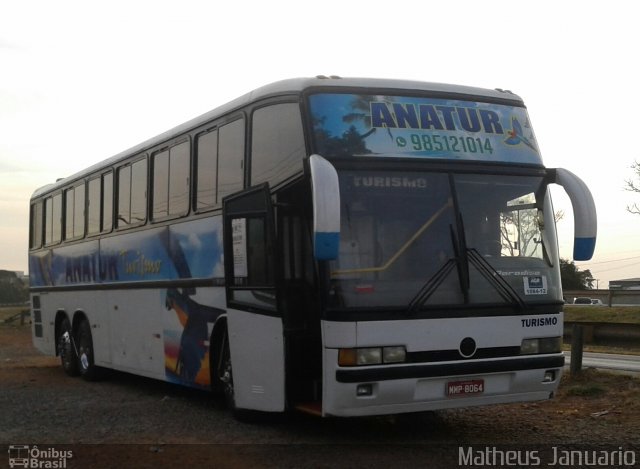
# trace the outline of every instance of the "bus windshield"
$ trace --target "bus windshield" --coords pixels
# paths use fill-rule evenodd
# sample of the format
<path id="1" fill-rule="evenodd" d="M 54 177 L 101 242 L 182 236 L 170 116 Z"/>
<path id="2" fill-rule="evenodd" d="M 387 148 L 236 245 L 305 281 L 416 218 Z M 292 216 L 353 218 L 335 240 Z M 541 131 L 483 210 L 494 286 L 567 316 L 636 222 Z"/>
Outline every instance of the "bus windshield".
<path id="1" fill-rule="evenodd" d="M 561 301 L 556 242 L 553 214 L 544 179 L 538 176 L 480 175 L 437 172 L 381 172 L 343 171 L 340 175 L 341 211 L 341 236 L 339 257 L 331 266 L 331 304 L 337 308 L 395 308 L 428 309 L 434 307 L 477 304 L 523 306 L 528 303 Z"/>

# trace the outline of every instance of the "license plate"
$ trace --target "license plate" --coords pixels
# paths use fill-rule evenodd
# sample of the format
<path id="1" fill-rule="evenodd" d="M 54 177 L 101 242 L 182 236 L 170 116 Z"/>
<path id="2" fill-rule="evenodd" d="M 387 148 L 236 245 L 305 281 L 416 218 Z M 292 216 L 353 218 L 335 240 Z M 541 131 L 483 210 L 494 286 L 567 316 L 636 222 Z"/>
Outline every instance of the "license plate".
<path id="1" fill-rule="evenodd" d="M 462 396 L 476 395 L 484 393 L 484 380 L 480 379 L 480 380 L 452 381 L 447 383 L 447 395 L 451 397 Z"/>

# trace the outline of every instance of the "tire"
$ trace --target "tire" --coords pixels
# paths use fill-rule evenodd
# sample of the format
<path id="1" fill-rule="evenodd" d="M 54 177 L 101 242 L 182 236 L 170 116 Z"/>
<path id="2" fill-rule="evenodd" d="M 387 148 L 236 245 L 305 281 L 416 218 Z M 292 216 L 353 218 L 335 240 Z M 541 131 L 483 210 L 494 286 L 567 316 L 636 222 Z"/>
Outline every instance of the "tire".
<path id="1" fill-rule="evenodd" d="M 90 325 L 87 320 L 82 320 L 79 325 L 76 335 L 77 359 L 77 364 L 79 372 L 83 379 L 89 381 L 93 381 L 99 378 L 99 369 L 94 363 L 94 357 L 93 344 Z"/>
<path id="2" fill-rule="evenodd" d="M 233 371 L 230 353 L 228 332 L 226 330 L 225 332 L 220 345 L 220 359 L 218 371 L 218 378 L 221 383 L 221 387 L 225 402 L 227 406 L 232 412 L 236 412 L 234 385 L 233 380 Z"/>
<path id="3" fill-rule="evenodd" d="M 79 366 L 78 357 L 76 351 L 76 346 L 72 332 L 72 328 L 69 319 L 65 316 L 61 321 L 59 326 L 58 343 L 58 350 L 63 370 L 68 375 L 73 377 L 79 375 Z"/>
<path id="4" fill-rule="evenodd" d="M 280 414 L 273 414 L 254 410 L 244 409 L 240 409 L 236 405 L 232 363 L 230 353 L 228 332 L 225 330 L 217 348 L 220 359 L 217 363 L 216 370 L 216 383 L 213 387 L 213 389 L 224 396 L 224 402 L 236 420 L 246 423 L 260 423 L 272 421 L 273 418 L 280 417 Z"/>

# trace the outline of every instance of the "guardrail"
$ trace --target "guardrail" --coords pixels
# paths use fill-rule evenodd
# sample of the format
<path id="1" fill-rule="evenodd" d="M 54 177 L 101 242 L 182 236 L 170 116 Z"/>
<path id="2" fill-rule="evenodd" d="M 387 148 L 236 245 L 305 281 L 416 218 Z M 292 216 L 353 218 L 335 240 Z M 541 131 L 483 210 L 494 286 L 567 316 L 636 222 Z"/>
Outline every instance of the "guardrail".
<path id="1" fill-rule="evenodd" d="M 623 347 L 627 345 L 638 345 L 640 342 L 640 324 L 620 323 L 582 322 L 565 321 L 564 326 L 564 343 L 571 343 L 571 358 L 570 371 L 575 374 L 580 373 L 582 368 L 582 361 L 584 344 L 616 346 Z"/>
<path id="2" fill-rule="evenodd" d="M 9 317 L 0 320 L 1 323 L 12 323 L 17 320 L 19 319 L 20 320 L 20 324 L 21 326 L 25 324 L 25 320 L 30 316 L 30 309 L 23 309 L 23 310 Z"/>
<path id="3" fill-rule="evenodd" d="M 582 322 L 564 321 L 564 338 L 566 343 L 571 341 L 575 325 L 581 326 L 584 334 L 584 343 L 598 345 L 619 345 L 621 346 L 634 344 L 636 345 L 640 344 L 640 324 L 620 323 Z"/>

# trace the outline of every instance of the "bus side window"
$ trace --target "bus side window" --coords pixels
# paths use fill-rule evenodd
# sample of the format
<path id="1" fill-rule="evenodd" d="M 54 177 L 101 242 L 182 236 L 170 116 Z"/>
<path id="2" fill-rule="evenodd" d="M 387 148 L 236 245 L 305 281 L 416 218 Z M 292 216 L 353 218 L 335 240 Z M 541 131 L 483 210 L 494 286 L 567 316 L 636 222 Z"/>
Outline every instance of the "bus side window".
<path id="1" fill-rule="evenodd" d="M 218 161 L 217 204 L 221 204 L 223 198 L 244 188 L 244 171 L 243 167 L 244 155 L 244 119 L 239 119 L 220 127 L 219 131 L 218 154 Z"/>
<path id="2" fill-rule="evenodd" d="M 118 204 L 117 227 L 121 228 L 129 226 L 131 222 L 131 166 L 125 166 L 118 169 L 117 175 L 118 193 Z"/>
<path id="3" fill-rule="evenodd" d="M 197 211 L 205 211 L 216 207 L 217 172 L 218 130 L 216 129 L 199 136 L 197 140 L 197 147 L 196 160 L 195 164 L 196 168 L 195 206 Z"/>
<path id="4" fill-rule="evenodd" d="M 73 239 L 74 223 L 74 209 L 75 195 L 74 197 L 75 188 L 71 188 L 64 191 L 65 219 L 65 232 L 64 236 L 65 240 L 69 240 Z"/>
<path id="5" fill-rule="evenodd" d="M 146 159 L 141 159 L 129 165 L 118 168 L 118 213 L 117 228 L 123 228 L 143 224 L 146 220 L 147 194 L 147 164 Z"/>
<path id="6" fill-rule="evenodd" d="M 109 172 L 88 181 L 88 189 L 87 232 L 89 236 L 95 235 L 102 232 L 107 232 L 111 231 L 113 223 L 113 174 Z"/>
<path id="7" fill-rule="evenodd" d="M 89 236 L 97 234 L 100 232 L 100 178 L 99 177 L 88 180 L 88 188 L 87 233 Z"/>
<path id="8" fill-rule="evenodd" d="M 62 192 L 46 199 L 45 200 L 45 245 L 50 245 L 60 243 L 62 236 Z"/>
<path id="9" fill-rule="evenodd" d="M 185 215 L 188 211 L 189 178 L 190 166 L 189 141 L 173 146 L 169 149 L 158 152 L 152 156 L 153 172 L 153 205 L 152 218 L 156 220 L 168 217 L 172 217 Z"/>
<path id="10" fill-rule="evenodd" d="M 113 224 L 113 173 L 109 172 L 102 175 L 102 207 L 101 221 L 102 219 L 101 230 L 103 232 L 108 232 L 112 230 Z"/>
<path id="11" fill-rule="evenodd" d="M 139 224 L 144 223 L 146 219 L 147 199 L 147 163 L 145 158 L 132 164 L 131 183 L 131 224 Z"/>
<path id="12" fill-rule="evenodd" d="M 267 181 L 273 187 L 302 169 L 302 164 L 305 152 L 302 123 L 299 105 L 295 103 L 282 103 L 257 109 L 253 114 L 252 126 L 251 167 L 251 186 Z"/>
<path id="13" fill-rule="evenodd" d="M 85 208 L 85 186 L 83 182 L 82 184 L 68 189 L 64 191 L 65 219 L 65 228 L 64 239 L 69 240 L 78 239 L 84 236 Z"/>
<path id="14" fill-rule="evenodd" d="M 43 236 L 43 204 L 41 200 L 32 204 L 31 209 L 31 228 L 30 247 L 33 249 L 39 248 L 42 246 Z"/>

